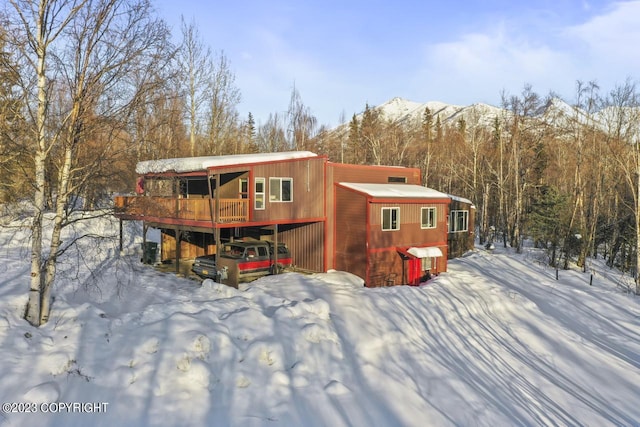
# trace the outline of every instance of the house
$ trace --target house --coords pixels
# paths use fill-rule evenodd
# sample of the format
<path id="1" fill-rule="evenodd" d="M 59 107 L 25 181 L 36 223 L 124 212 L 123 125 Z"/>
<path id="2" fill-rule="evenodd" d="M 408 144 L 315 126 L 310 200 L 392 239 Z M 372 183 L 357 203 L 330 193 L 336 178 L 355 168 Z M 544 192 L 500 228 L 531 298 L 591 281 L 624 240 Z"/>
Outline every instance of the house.
<path id="1" fill-rule="evenodd" d="M 384 286 L 398 284 L 418 284 L 429 275 L 446 271 L 447 253 L 447 218 L 450 199 L 447 195 L 425 187 L 409 184 L 382 184 L 338 183 L 336 194 L 336 205 L 345 207 L 336 217 L 335 233 L 336 237 L 336 269 L 349 271 L 363 278 L 368 286 Z"/>
<path id="2" fill-rule="evenodd" d="M 139 162 L 136 169 L 138 174 L 137 195 L 115 196 L 115 215 L 122 220 L 142 220 L 145 228 L 152 227 L 161 229 L 161 258 L 163 262 L 174 262 L 178 272 L 182 263 L 197 256 L 217 253 L 221 244 L 240 239 L 261 239 L 287 243 L 296 268 L 304 271 L 319 272 L 336 269 L 349 271 L 363 278 L 367 286 L 384 286 L 394 284 L 417 284 L 428 272 L 435 274 L 446 270 L 449 204 L 452 199 L 444 194 L 421 186 L 420 170 L 415 168 L 335 164 L 328 161 L 326 157 L 306 151 L 168 159 Z"/>
<path id="3" fill-rule="evenodd" d="M 324 174 L 327 158 L 307 151 L 295 152 L 153 160 L 138 163 L 136 171 L 143 180 L 144 193 L 133 196 L 115 196 L 115 214 L 122 219 L 143 220 L 145 227 L 160 228 L 162 237 L 161 246 L 162 261 L 175 260 L 177 272 L 181 260 L 194 258 L 201 255 L 215 254 L 220 243 L 245 238 L 280 240 L 288 244 L 298 268 L 313 271 L 324 271 L 324 237 L 325 233 Z"/>
<path id="4" fill-rule="evenodd" d="M 475 237 L 474 233 L 475 227 L 475 207 L 470 200 L 458 196 L 448 195 L 451 199 L 450 208 L 450 215 L 448 227 L 448 237 L 447 241 L 450 259 L 462 256 L 466 252 L 473 249 Z"/>

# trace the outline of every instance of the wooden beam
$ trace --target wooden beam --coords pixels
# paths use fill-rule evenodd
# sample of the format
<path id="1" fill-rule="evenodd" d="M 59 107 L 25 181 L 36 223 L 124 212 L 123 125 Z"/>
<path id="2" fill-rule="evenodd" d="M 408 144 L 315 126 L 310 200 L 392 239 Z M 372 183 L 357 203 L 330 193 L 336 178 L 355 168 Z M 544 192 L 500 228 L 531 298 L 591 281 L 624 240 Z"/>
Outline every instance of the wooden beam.
<path id="1" fill-rule="evenodd" d="M 181 237 L 182 233 L 180 229 L 176 229 L 176 261 L 175 263 L 177 275 L 180 271 L 181 246 Z"/>

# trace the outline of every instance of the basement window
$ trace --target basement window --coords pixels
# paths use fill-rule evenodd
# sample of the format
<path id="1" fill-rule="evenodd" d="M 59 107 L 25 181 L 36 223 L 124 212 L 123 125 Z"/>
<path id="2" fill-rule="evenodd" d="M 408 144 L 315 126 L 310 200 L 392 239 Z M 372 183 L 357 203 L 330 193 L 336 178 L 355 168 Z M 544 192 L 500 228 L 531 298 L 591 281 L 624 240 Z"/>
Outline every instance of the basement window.
<path id="1" fill-rule="evenodd" d="M 390 208 L 382 208 L 382 231 L 395 231 L 400 229 L 400 207 L 392 207 Z"/>

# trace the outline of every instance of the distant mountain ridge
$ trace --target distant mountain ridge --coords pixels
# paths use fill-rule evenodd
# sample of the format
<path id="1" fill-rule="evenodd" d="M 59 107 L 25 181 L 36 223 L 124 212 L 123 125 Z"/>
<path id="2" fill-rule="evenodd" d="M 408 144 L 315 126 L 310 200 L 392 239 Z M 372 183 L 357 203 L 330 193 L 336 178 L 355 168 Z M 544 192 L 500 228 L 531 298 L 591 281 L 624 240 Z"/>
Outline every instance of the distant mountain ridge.
<path id="1" fill-rule="evenodd" d="M 438 116 L 442 125 L 454 125 L 462 119 L 470 126 L 492 126 L 496 117 L 503 118 L 511 116 L 511 110 L 482 103 L 478 103 L 466 106 L 455 105 L 437 101 L 431 101 L 423 103 L 411 101 L 400 97 L 396 97 L 378 106 L 369 107 L 379 112 L 385 119 L 399 123 L 416 124 L 421 123 L 426 108 L 429 108 L 433 116 L 434 124 Z M 622 113 L 616 111 L 616 107 L 606 107 L 590 115 L 585 111 L 569 104 L 559 98 L 551 98 L 538 114 L 530 117 L 548 122 L 559 127 L 563 127 L 576 120 L 583 124 L 591 123 L 595 126 L 606 132 L 613 120 Z M 640 118 L 639 108 L 623 108 L 623 115 L 626 121 Z M 362 117 L 362 113 L 355 115 L 359 121 Z M 345 123 L 336 130 L 349 125 Z"/>

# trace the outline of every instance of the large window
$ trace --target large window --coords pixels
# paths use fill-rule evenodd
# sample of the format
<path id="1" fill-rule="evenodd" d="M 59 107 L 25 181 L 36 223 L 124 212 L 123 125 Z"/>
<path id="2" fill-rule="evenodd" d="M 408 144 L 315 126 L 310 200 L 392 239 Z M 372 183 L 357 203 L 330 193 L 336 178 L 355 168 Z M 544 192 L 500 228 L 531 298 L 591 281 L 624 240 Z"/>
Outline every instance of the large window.
<path id="1" fill-rule="evenodd" d="M 449 232 L 464 232 L 468 231 L 468 210 L 453 210 L 450 215 Z"/>
<path id="2" fill-rule="evenodd" d="M 435 228 L 437 223 L 436 218 L 436 207 L 421 207 L 421 228 L 424 229 L 431 228 Z"/>
<path id="3" fill-rule="evenodd" d="M 293 178 L 270 178 L 269 183 L 269 198 L 270 202 L 292 202 L 293 194 L 292 188 L 293 186 Z"/>
<path id="4" fill-rule="evenodd" d="M 265 178 L 259 177 L 255 177 L 255 195 L 254 208 L 257 210 L 265 210 Z"/>
<path id="5" fill-rule="evenodd" d="M 393 207 L 391 208 L 382 208 L 382 231 L 392 231 L 400 229 L 400 207 Z"/>

